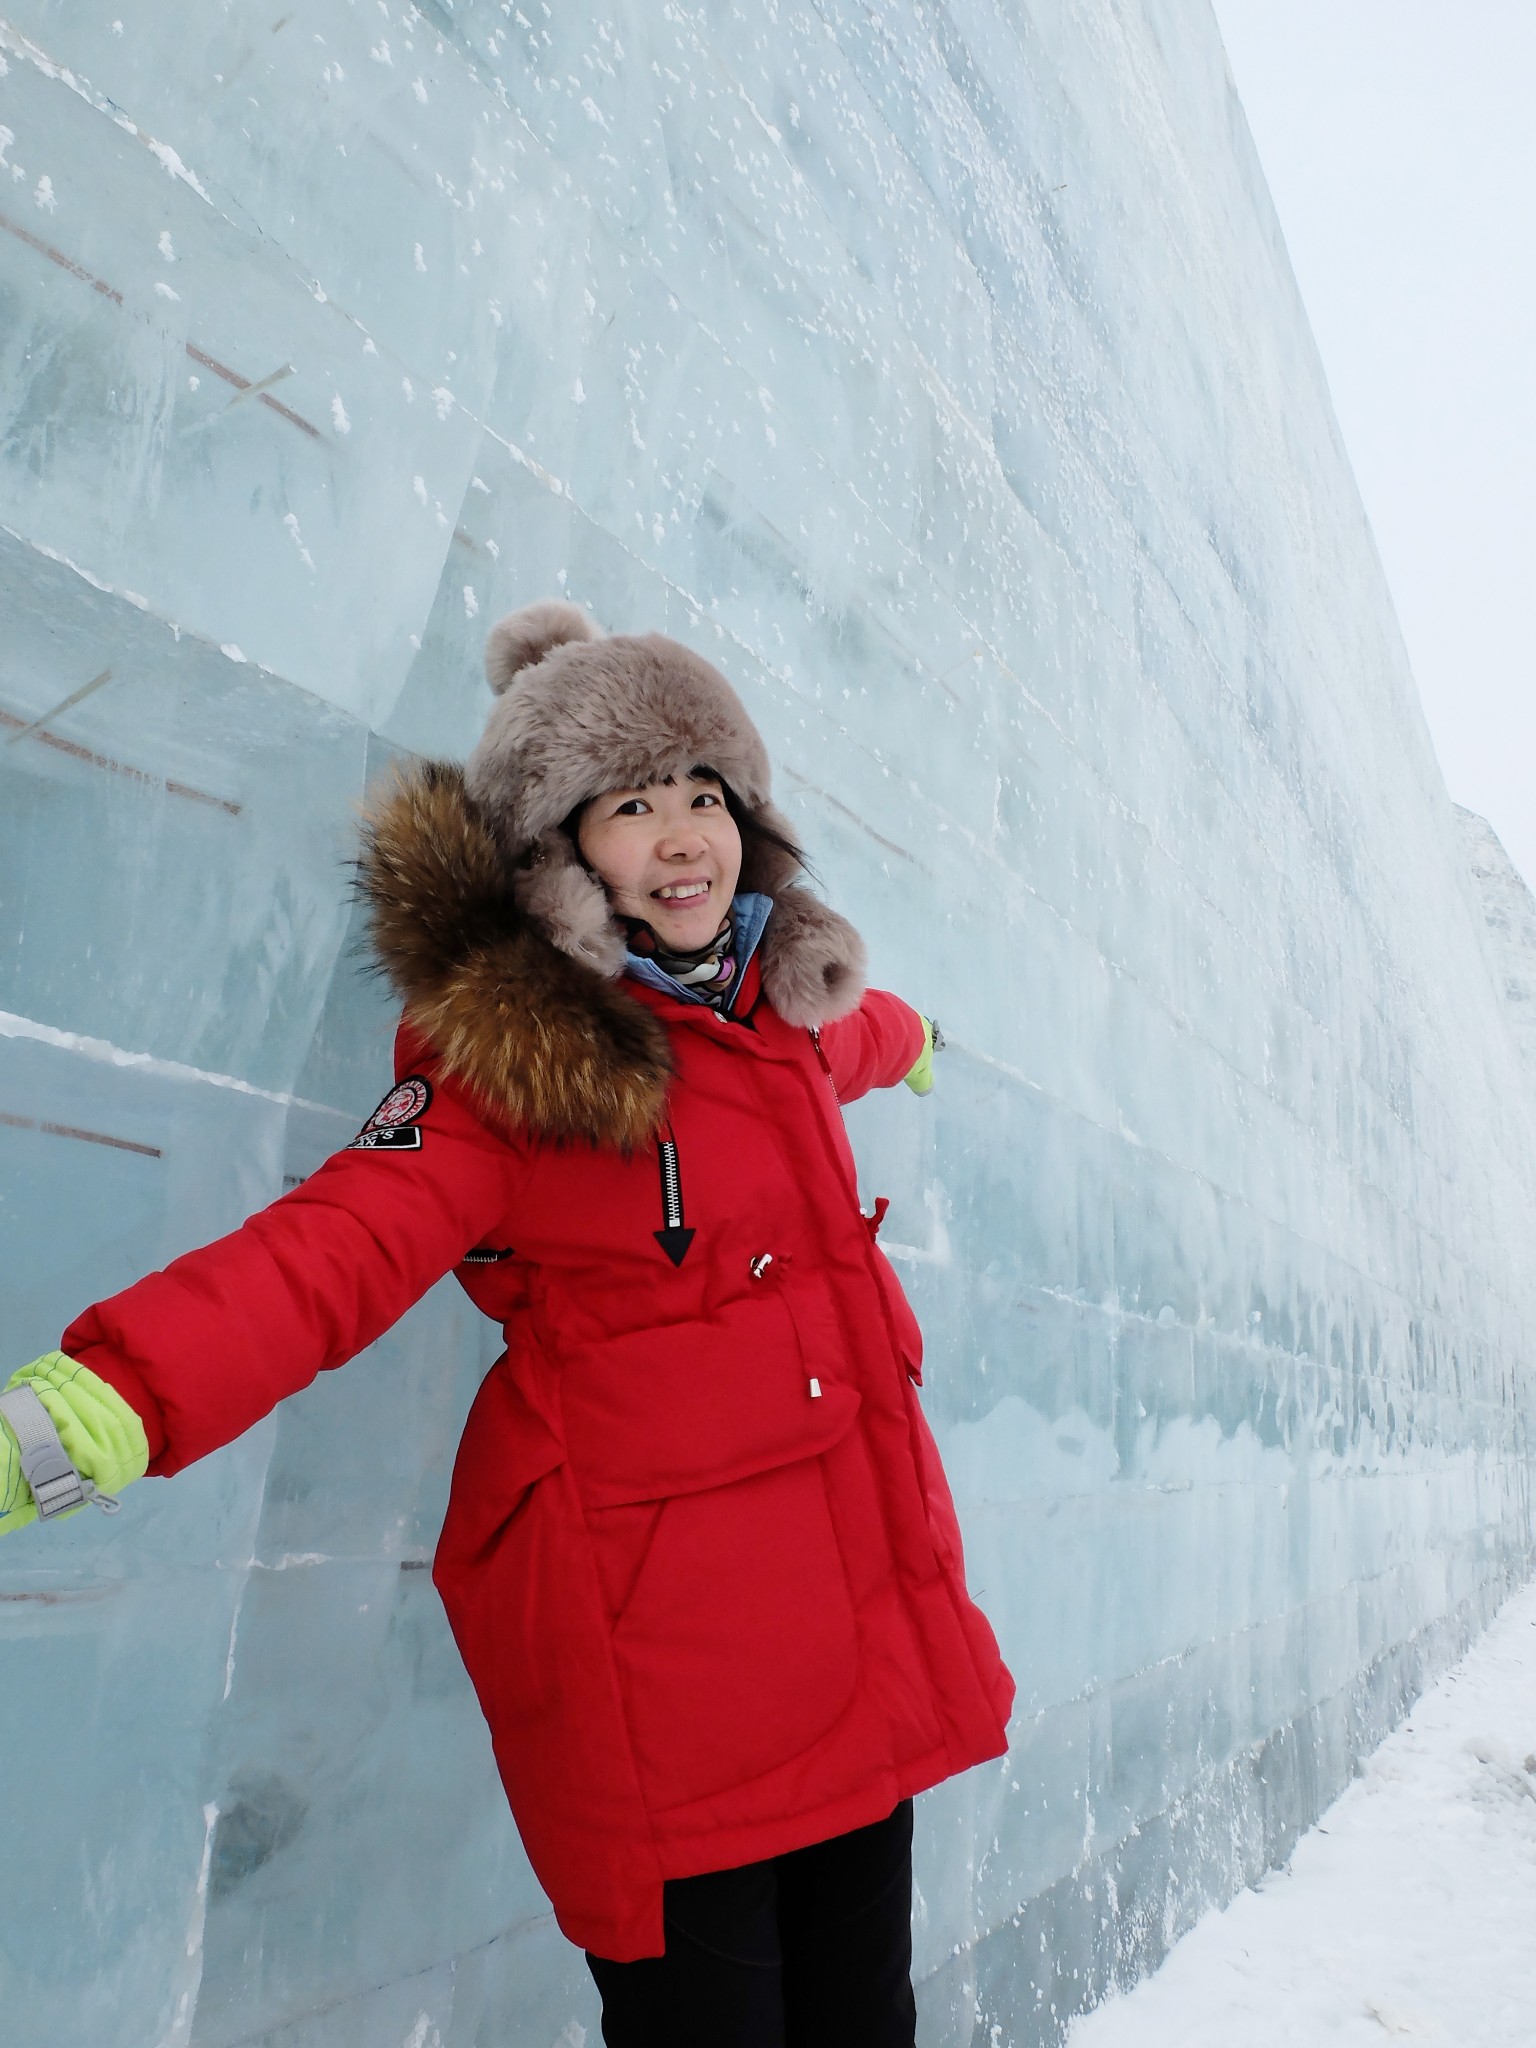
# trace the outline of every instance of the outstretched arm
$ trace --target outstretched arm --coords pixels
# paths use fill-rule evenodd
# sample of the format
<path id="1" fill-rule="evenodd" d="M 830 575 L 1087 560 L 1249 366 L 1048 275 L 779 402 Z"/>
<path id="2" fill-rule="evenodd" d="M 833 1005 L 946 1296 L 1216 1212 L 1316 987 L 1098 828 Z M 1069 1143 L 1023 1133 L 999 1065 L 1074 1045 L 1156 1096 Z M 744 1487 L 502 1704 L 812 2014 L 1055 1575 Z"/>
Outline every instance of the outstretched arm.
<path id="1" fill-rule="evenodd" d="M 149 1472 L 169 1474 L 240 1435 L 281 1400 L 370 1344 L 501 1221 L 514 1201 L 524 1165 L 521 1150 L 486 1125 L 454 1086 L 438 1080 L 425 1048 L 405 1037 L 396 1053 L 410 1068 L 358 1137 L 295 1189 L 232 1232 L 82 1313 L 63 1335 L 61 1350 L 15 1376 L 35 1388 L 67 1444 L 86 1445 L 79 1469 L 106 1487 L 92 1470 L 85 1402 L 126 1441 L 137 1418 Z"/>
<path id="2" fill-rule="evenodd" d="M 931 1052 L 932 1041 L 927 1020 L 899 998 L 885 991 L 867 990 L 858 1008 L 847 1016 L 820 1029 L 819 1046 L 840 1102 L 852 1102 L 874 1088 L 892 1087 L 912 1074 Z M 914 1081 L 917 1092 L 928 1092 Z"/>

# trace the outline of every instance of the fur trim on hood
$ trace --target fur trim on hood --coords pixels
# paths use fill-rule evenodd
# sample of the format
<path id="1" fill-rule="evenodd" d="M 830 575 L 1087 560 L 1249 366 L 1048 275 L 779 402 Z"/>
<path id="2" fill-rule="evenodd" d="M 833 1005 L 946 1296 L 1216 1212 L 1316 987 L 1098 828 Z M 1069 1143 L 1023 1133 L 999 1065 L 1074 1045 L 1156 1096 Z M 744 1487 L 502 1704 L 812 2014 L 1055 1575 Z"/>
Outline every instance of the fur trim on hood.
<path id="1" fill-rule="evenodd" d="M 492 1114 L 534 1134 L 631 1148 L 649 1140 L 662 1122 L 672 1063 L 666 1028 L 654 1011 L 622 987 L 623 939 L 597 883 L 574 861 L 554 867 L 527 844 L 518 863 L 457 764 L 426 762 L 399 773 L 366 807 L 359 878 L 377 959 L 403 1001 L 406 1020 L 433 1044 L 446 1075 L 462 1083 Z M 744 867 L 740 886 L 772 895 L 774 904 L 759 952 L 766 998 L 789 1024 L 815 1027 L 853 1010 L 864 992 L 864 947 L 853 927 L 793 880 L 794 866 L 779 850 L 759 841 Z M 596 892 L 604 930 L 593 927 L 589 892 Z M 755 814 L 783 827 L 762 795 Z"/>

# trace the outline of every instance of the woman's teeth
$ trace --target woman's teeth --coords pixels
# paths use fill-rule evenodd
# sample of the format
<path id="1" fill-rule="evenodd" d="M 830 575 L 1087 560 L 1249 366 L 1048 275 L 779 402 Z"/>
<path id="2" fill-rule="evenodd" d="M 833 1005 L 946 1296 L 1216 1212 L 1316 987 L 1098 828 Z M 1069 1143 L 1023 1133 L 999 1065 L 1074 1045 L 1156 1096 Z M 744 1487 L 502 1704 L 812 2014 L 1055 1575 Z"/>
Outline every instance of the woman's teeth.
<path id="1" fill-rule="evenodd" d="M 691 899 L 707 893 L 710 885 L 707 881 L 675 886 L 667 885 L 652 893 L 660 900 L 665 901 L 682 901 Z"/>

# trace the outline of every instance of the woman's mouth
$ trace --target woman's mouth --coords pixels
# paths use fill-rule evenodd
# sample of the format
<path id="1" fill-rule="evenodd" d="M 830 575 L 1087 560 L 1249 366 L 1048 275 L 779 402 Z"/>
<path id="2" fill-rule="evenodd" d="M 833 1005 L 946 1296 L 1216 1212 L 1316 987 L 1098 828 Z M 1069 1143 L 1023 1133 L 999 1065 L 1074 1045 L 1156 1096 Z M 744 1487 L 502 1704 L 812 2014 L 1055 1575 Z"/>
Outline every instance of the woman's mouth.
<path id="1" fill-rule="evenodd" d="M 652 892 L 653 897 L 658 901 L 680 903 L 707 896 L 712 885 L 706 878 L 666 885 Z"/>

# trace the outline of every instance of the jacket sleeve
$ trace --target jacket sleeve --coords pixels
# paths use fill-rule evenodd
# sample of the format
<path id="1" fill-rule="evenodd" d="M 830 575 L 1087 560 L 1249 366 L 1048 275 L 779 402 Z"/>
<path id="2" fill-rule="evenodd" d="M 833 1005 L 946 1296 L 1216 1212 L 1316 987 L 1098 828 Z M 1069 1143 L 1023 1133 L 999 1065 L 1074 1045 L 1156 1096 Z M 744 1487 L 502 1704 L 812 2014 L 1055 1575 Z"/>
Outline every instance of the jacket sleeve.
<path id="1" fill-rule="evenodd" d="M 881 990 L 867 990 L 858 1008 L 843 1019 L 821 1028 L 818 1041 L 840 1103 L 853 1101 L 875 1088 L 895 1086 L 907 1075 L 924 1050 L 925 1032 L 922 1016 L 899 998 Z"/>
<path id="2" fill-rule="evenodd" d="M 525 1157 L 513 1143 L 487 1126 L 453 1086 L 436 1080 L 430 1062 L 412 1066 L 357 1137 L 293 1190 L 226 1236 L 86 1310 L 65 1331 L 60 1349 L 111 1385 L 138 1412 L 149 1441 L 151 1474 L 170 1474 L 232 1440 L 325 1369 L 339 1366 L 382 1334 L 504 1217 Z"/>

